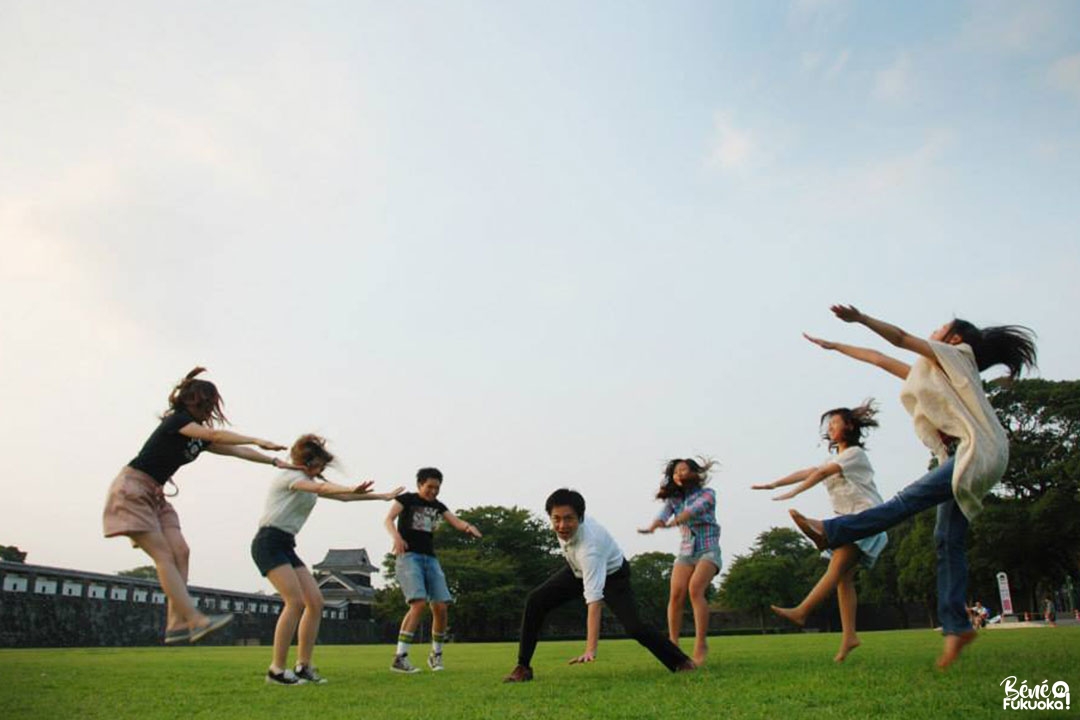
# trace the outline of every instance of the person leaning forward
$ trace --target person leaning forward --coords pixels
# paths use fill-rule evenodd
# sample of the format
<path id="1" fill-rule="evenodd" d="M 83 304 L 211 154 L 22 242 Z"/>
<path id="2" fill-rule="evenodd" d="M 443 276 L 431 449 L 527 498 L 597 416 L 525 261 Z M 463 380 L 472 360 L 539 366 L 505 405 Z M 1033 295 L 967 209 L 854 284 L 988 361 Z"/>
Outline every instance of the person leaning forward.
<path id="1" fill-rule="evenodd" d="M 672 672 L 696 670 L 696 666 L 688 656 L 655 629 L 640 620 L 630 580 L 630 565 L 608 531 L 591 517 L 585 518 L 585 499 L 575 490 L 558 489 L 548 497 L 545 506 L 567 564 L 529 594 L 523 616 L 517 665 L 503 682 L 522 682 L 534 679 L 531 661 L 543 623 L 548 613 L 582 594 L 587 605 L 587 639 L 584 653 L 570 660 L 570 665 L 596 661 L 603 604 L 610 608 L 632 638 L 645 647 Z"/>

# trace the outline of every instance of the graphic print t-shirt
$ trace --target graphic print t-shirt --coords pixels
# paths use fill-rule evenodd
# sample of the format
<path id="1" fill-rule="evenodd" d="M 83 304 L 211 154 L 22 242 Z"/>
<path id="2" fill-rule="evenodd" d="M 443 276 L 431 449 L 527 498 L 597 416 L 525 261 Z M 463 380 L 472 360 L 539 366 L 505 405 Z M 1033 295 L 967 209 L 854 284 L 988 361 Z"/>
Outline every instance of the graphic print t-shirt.
<path id="1" fill-rule="evenodd" d="M 176 411 L 165 417 L 145 443 L 139 453 L 128 465 L 149 475 L 162 485 L 168 481 L 180 466 L 192 462 L 209 443 L 180 434 L 179 430 L 196 420 L 186 411 Z"/>
<path id="2" fill-rule="evenodd" d="M 401 504 L 404 509 L 398 517 L 398 531 L 407 544 L 407 551 L 434 556 L 433 531 L 439 520 L 449 508 L 439 501 L 426 501 L 416 493 L 406 493 L 396 497 L 395 501 Z"/>

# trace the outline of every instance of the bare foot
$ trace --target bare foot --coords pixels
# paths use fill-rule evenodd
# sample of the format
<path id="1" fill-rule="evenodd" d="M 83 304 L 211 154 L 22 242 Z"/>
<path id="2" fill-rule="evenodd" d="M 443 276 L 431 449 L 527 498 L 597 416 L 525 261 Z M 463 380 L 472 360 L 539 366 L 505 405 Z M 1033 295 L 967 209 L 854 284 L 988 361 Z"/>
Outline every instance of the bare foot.
<path id="1" fill-rule="evenodd" d="M 805 623 L 805 617 L 797 612 L 797 610 L 793 608 L 782 608 L 774 605 L 770 605 L 771 610 L 778 616 L 787 620 L 800 627 L 803 627 Z"/>
<path id="2" fill-rule="evenodd" d="M 823 524 L 820 520 L 812 519 L 806 517 L 794 509 L 790 509 L 789 514 L 797 526 L 814 544 L 818 550 L 827 550 L 829 547 Z"/>
<path id="3" fill-rule="evenodd" d="M 834 658 L 834 661 L 839 663 L 844 661 L 850 652 L 861 645 L 861 642 L 857 637 L 849 639 L 843 639 L 837 654 Z"/>
<path id="4" fill-rule="evenodd" d="M 951 664 L 957 660 L 963 648 L 975 640 L 977 636 L 976 631 L 970 630 L 963 633 L 946 635 L 944 641 L 944 646 L 942 654 L 938 659 L 936 664 L 938 668 L 943 670 L 948 668 Z"/>
<path id="5" fill-rule="evenodd" d="M 708 649 L 706 646 L 701 648 L 695 648 L 692 659 L 695 665 L 700 668 L 705 665 L 708 653 Z"/>

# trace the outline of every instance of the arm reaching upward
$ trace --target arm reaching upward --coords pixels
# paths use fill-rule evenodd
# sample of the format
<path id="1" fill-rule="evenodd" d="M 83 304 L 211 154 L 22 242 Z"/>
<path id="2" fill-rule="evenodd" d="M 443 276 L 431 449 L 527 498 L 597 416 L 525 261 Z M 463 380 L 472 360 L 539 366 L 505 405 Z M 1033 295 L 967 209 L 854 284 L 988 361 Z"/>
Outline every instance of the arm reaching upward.
<path id="1" fill-rule="evenodd" d="M 897 326 L 865 314 L 860 311 L 852 305 L 835 305 L 830 308 L 836 317 L 845 322 L 856 322 L 862 324 L 880 336 L 893 345 L 916 353 L 936 362 L 935 354 L 927 340 L 910 334 Z"/>

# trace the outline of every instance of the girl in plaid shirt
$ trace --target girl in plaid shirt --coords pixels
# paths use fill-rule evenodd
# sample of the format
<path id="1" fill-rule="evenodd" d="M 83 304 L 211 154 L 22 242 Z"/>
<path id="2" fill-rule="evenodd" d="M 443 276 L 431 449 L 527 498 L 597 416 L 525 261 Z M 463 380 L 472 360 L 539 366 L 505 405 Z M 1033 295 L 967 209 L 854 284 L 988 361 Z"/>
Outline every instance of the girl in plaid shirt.
<path id="1" fill-rule="evenodd" d="M 664 473 L 664 481 L 656 497 L 665 502 L 660 512 L 648 527 L 642 528 L 638 532 L 649 534 L 660 528 L 680 527 L 681 543 L 671 574 L 669 603 L 667 608 L 669 636 L 672 643 L 678 644 L 686 598 L 690 597 L 695 623 L 694 663 L 699 667 L 704 664 L 708 652 L 707 635 L 709 613 L 706 591 L 721 568 L 720 527 L 715 517 L 716 497 L 714 490 L 704 487 L 714 462 L 703 458 L 696 460 L 688 458 L 669 460 Z"/>

